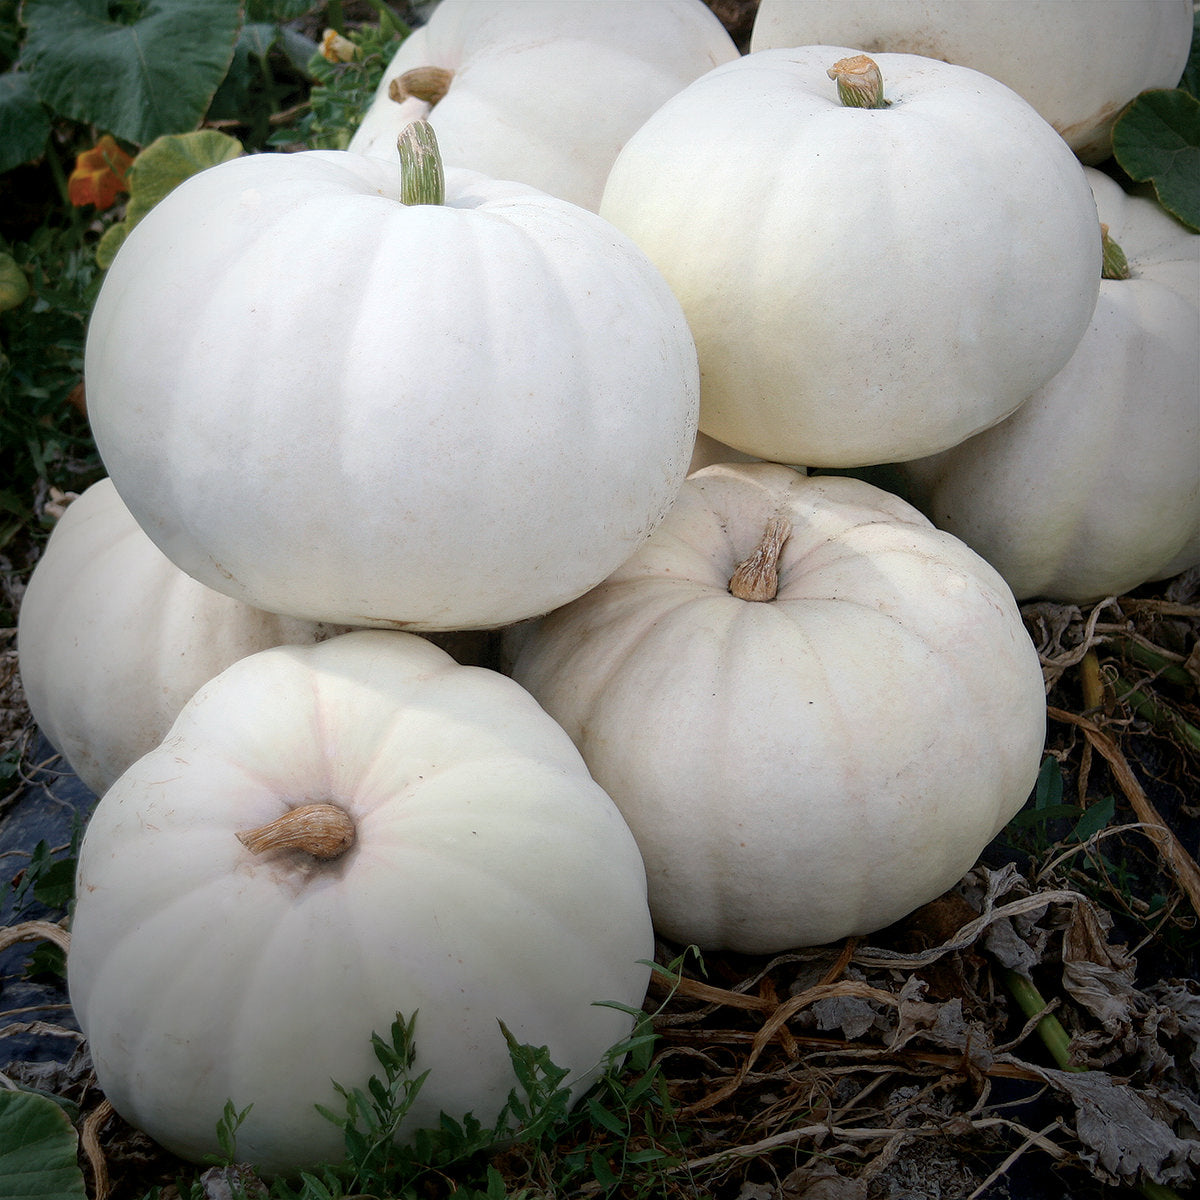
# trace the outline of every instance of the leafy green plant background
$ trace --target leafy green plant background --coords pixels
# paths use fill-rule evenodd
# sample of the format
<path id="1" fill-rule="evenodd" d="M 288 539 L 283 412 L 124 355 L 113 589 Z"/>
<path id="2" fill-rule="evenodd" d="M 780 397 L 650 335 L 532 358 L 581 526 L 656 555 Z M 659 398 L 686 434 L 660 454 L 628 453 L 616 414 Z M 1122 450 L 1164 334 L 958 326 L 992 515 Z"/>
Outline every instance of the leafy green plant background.
<path id="1" fill-rule="evenodd" d="M 40 505 L 48 486 L 79 491 L 102 473 L 82 408 L 81 379 L 86 322 L 106 267 L 129 226 L 185 175 L 235 153 L 345 147 L 368 104 L 384 67 L 406 34 L 414 13 L 408 4 L 376 0 L 356 6 L 371 19 L 350 25 L 340 3 L 315 4 L 297 0 L 0 0 L 0 554 L 17 536 L 40 531 Z M 102 134 L 112 134 L 131 155 L 155 148 L 132 172 L 134 192 L 127 204 L 104 212 L 70 204 L 66 182 L 77 155 L 95 145 Z M 344 30 L 360 50 L 352 62 L 330 63 L 318 51 L 323 26 Z"/>

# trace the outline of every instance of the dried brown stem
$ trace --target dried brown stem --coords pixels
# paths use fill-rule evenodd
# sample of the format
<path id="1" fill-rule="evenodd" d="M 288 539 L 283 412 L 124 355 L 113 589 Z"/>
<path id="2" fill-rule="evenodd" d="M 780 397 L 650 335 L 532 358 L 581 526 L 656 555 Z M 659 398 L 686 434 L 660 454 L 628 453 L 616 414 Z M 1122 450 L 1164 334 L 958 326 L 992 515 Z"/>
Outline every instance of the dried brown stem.
<path id="1" fill-rule="evenodd" d="M 391 100 L 399 103 L 411 98 L 416 98 L 434 106 L 445 96 L 453 79 L 453 72 L 444 68 L 428 65 L 411 69 L 390 81 L 387 94 Z"/>
<path id="2" fill-rule="evenodd" d="M 778 568 L 780 553 L 792 530 L 792 524 L 780 516 L 772 516 L 768 522 L 759 543 L 750 556 L 737 565 L 728 584 L 730 593 L 741 600 L 767 602 L 776 598 L 778 587 Z"/>
<path id="3" fill-rule="evenodd" d="M 349 814 L 337 805 L 322 803 L 301 806 L 291 809 L 275 820 L 261 827 L 236 833 L 237 838 L 251 853 L 258 854 L 282 850 L 300 850 L 322 861 L 335 859 L 348 850 L 355 840 L 355 825 Z"/>

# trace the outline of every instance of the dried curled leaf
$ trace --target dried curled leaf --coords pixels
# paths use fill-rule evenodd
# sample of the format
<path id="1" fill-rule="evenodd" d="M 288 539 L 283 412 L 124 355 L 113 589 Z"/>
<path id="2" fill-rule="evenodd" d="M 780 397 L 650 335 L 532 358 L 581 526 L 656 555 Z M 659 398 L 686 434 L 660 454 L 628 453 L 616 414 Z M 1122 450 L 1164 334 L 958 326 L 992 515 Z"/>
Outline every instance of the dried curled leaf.
<path id="1" fill-rule="evenodd" d="M 77 156 L 75 166 L 68 180 L 68 196 L 72 205 L 79 207 L 90 204 L 101 210 L 108 209 L 115 203 L 117 196 L 126 190 L 129 171 L 134 158 L 122 149 L 111 135 L 105 133 L 94 147 Z"/>

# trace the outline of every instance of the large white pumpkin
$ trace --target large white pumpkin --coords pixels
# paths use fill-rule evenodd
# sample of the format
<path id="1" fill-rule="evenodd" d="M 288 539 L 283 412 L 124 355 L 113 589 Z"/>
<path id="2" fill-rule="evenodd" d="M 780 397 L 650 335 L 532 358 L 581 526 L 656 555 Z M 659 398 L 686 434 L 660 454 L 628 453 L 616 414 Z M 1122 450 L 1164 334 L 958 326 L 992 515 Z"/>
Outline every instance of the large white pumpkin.
<path id="1" fill-rule="evenodd" d="M 591 770 L 628 819 L 646 861 L 651 910 L 660 933 L 686 944 L 764 954 L 878 930 L 951 887 L 1028 797 L 1038 771 L 1046 723 L 1040 664 L 1010 591 L 990 566 L 899 498 L 851 477 L 808 477 L 776 464 L 726 464 L 707 467 L 689 477 L 670 516 L 645 546 L 597 589 L 514 635 L 512 673 L 572 736 Z"/>
<path id="2" fill-rule="evenodd" d="M 1098 289 L 1100 246 L 1094 204 L 1079 162 L 1049 125 L 1017 94 L 979 72 L 913 55 L 878 54 L 887 108 L 843 105 L 829 71 L 856 52 L 840 46 L 807 46 L 752 54 L 713 70 L 670 99 L 630 138 L 611 170 L 599 212 L 631 236 L 660 268 L 680 300 L 695 336 L 701 367 L 701 430 L 754 457 L 809 466 L 853 467 L 934 453 L 1001 420 L 1066 363 L 1086 329 Z"/>
<path id="3" fill-rule="evenodd" d="M 687 470 L 695 433 L 698 382 L 694 346 L 679 304 L 642 252 L 597 215 L 525 186 L 447 170 L 443 203 L 401 203 L 398 166 L 345 151 L 249 155 L 206 170 L 178 187 L 135 227 L 106 275 L 89 327 L 85 365 L 91 426 L 109 475 L 137 521 L 170 558 L 200 581 L 262 609 L 346 624 L 438 629 L 498 626 L 554 607 L 586 590 L 632 553 L 663 516 Z"/>
<path id="4" fill-rule="evenodd" d="M 750 42 L 751 51 L 820 43 L 851 45 L 873 54 L 885 51 L 919 54 L 974 68 L 1008 85 L 1030 102 L 1085 162 L 1099 162 L 1111 153 L 1111 127 L 1124 106 L 1144 89 L 1176 86 L 1186 62 L 1192 33 L 1193 0 L 840 0 L 760 0 Z"/>
<path id="5" fill-rule="evenodd" d="M 385 1039 L 398 1011 L 415 1020 L 415 1074 L 430 1073 L 399 1136 L 436 1124 L 440 1112 L 493 1122 L 516 1081 L 499 1021 L 521 1042 L 546 1047 L 579 1094 L 595 1076 L 607 1049 L 629 1033 L 630 1017 L 600 1001 L 637 1008 L 645 994 L 653 945 L 642 864 L 629 830 L 563 733 L 514 682 L 495 672 L 460 665 L 414 634 L 374 630 L 349 633 L 312 647 L 280 647 L 245 658 L 199 689 L 162 745 L 135 763 L 100 800 L 82 841 L 68 967 L 71 1002 L 88 1041 L 102 1091 L 121 1115 L 184 1158 L 219 1152 L 215 1129 L 226 1101 L 252 1109 L 237 1135 L 238 1156 L 268 1172 L 290 1171 L 343 1157 L 343 1131 L 316 1112 L 314 1102 L 344 1113 L 334 1082 L 357 1088 L 382 1071 L 370 1045 L 373 1031 Z M 280 827 L 249 837 L 282 817 L 296 826 L 290 849 Z"/>
<path id="6" fill-rule="evenodd" d="M 160 743 L 183 705 L 202 684 L 240 658 L 278 644 L 320 641 L 343 628 L 263 612 L 200 584 L 171 563 L 143 533 L 108 480 L 102 478 L 71 503 L 56 524 L 24 592 L 18 620 L 18 657 L 24 694 L 37 725 L 78 776 L 99 795 L 134 761 Z"/>
<path id="7" fill-rule="evenodd" d="M 739 57 L 735 43 L 703 0 L 660 0 L 638 4 L 615 0 L 441 0 L 426 23 L 409 35 L 390 63 L 371 106 L 349 144 L 351 151 L 393 158 L 400 129 L 415 119 L 427 119 L 435 128 L 447 163 L 526 183 L 595 211 L 609 170 L 624 141 L 670 96 L 713 67 Z"/>
<path id="8" fill-rule="evenodd" d="M 1188 231 L 1150 198 L 1128 194 L 1106 174 L 1087 169 L 1101 219 L 1128 260 L 1129 278 L 1104 278 L 1090 328 L 1067 366 L 1004 422 L 945 453 L 899 466 L 910 496 L 935 523 L 964 540 L 1001 572 L 1020 600 L 1038 597 L 1085 604 L 1200 564 L 1200 236 Z"/>

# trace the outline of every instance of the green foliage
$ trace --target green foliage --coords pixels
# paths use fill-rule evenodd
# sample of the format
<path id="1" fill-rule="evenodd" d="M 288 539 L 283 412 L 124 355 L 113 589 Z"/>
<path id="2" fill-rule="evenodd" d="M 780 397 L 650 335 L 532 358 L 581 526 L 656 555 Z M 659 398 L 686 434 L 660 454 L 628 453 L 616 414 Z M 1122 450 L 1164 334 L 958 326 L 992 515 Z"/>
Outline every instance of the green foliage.
<path id="1" fill-rule="evenodd" d="M 51 117 L 38 96 L 24 71 L 11 67 L 0 76 L 0 172 L 7 171 L 38 156 L 46 145 L 51 131 Z"/>
<path id="2" fill-rule="evenodd" d="M 269 1195 L 274 1200 L 347 1200 L 372 1196 L 416 1200 L 433 1195 L 452 1195 L 458 1200 L 535 1200 L 554 1195 L 619 1196 L 649 1200 L 695 1195 L 686 1178 L 674 1179 L 665 1172 L 679 1163 L 684 1139 L 674 1124 L 672 1105 L 654 1059 L 653 1014 L 619 1004 L 604 1003 L 628 1015 L 632 1032 L 604 1054 L 597 1082 L 577 1104 L 568 1083 L 568 1070 L 554 1063 L 546 1047 L 522 1043 L 501 1023 L 516 1083 L 495 1121 L 486 1126 L 469 1113 L 456 1119 L 444 1113 L 435 1127 L 413 1130 L 402 1128 L 430 1072 L 414 1073 L 417 1017 L 397 1014 L 386 1038 L 374 1033 L 370 1043 L 382 1070 L 363 1086 L 334 1085 L 344 1105 L 342 1114 L 318 1104 L 319 1112 L 343 1131 L 345 1160 L 263 1183 L 237 1166 L 236 1133 L 250 1111 L 228 1102 L 216 1129 L 221 1163 L 251 1195 Z M 677 986 L 684 958 L 653 968 Z M 179 1193 L 190 1200 L 202 1200 L 204 1188 L 180 1181 Z"/>
<path id="3" fill-rule="evenodd" d="M 1136 97 L 1118 117 L 1113 130 L 1113 153 L 1117 164 L 1135 182 L 1150 183 L 1163 207 L 1194 231 L 1200 232 L 1200 10 L 1193 14 L 1193 32 L 1189 56 L 1177 88 L 1149 90 Z"/>
<path id="4" fill-rule="evenodd" d="M 100 469 L 85 418 L 68 400 L 82 378 L 85 325 L 101 281 L 92 250 L 75 226 L 55 228 L 46 224 L 27 242 L 7 246 L 0 237 L 0 251 L 10 256 L 25 277 L 29 290 L 25 300 L 0 315 L 0 550 L 21 526 L 30 523 L 34 488 L 40 478 L 68 487 L 99 476 Z"/>
<path id="5" fill-rule="evenodd" d="M 1011 835 L 1020 831 L 1032 831 L 1039 851 L 1057 843 L 1081 844 L 1108 825 L 1115 812 L 1115 800 L 1110 794 L 1085 806 L 1064 802 L 1063 780 L 1058 759 L 1048 754 L 1043 761 L 1030 803 L 1011 820 L 1007 828 Z M 1061 832 L 1061 837 L 1052 837 L 1055 831 Z M 1071 822 L 1068 828 L 1062 822 Z"/>
<path id="6" fill-rule="evenodd" d="M 95 125 L 121 139 L 143 145 L 160 135 L 192 129 L 199 123 L 229 69 L 241 20 L 240 0 L 153 0 L 114 11 L 106 0 L 26 0 L 21 11 L 27 34 L 19 62 L 36 94 L 51 110 L 81 123 Z"/>
<path id="7" fill-rule="evenodd" d="M 1193 17 L 1193 31 L 1189 57 L 1178 86 L 1194 97 L 1200 98 L 1200 10 L 1195 10 Z"/>
<path id="8" fill-rule="evenodd" d="M 55 1100 L 42 1094 L 19 1090 L 2 1090 L 0 1094 L 0 1195 L 10 1200 L 87 1200 L 84 1178 L 77 1161 L 78 1139 L 69 1116 Z"/>
<path id="9" fill-rule="evenodd" d="M 162 199 L 185 179 L 209 167 L 239 156 L 245 150 L 238 140 L 215 130 L 205 129 L 182 134 L 166 135 L 156 139 L 135 157 L 128 176 L 129 194 L 124 219 L 111 225 L 101 238 L 96 251 L 98 265 L 107 269 L 130 230 Z"/>
<path id="10" fill-rule="evenodd" d="M 268 145 L 279 147 L 321 149 L 344 149 L 363 118 L 387 66 L 410 30 L 392 16 L 378 25 L 364 26 L 346 35 L 357 49 L 356 57 L 346 62 L 330 62 L 317 53 L 307 65 L 314 80 L 307 109 L 294 125 L 279 130 L 268 139 Z"/>
<path id="11" fill-rule="evenodd" d="M 1129 105 L 1117 120 L 1113 130 L 1113 153 L 1121 168 L 1136 182 L 1151 182 L 1161 205 L 1193 230 L 1200 233 L 1200 100 L 1183 89 L 1157 89 L 1144 92 Z"/>

